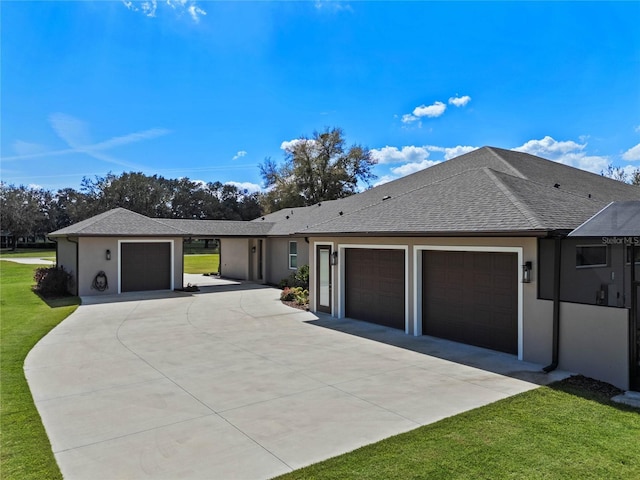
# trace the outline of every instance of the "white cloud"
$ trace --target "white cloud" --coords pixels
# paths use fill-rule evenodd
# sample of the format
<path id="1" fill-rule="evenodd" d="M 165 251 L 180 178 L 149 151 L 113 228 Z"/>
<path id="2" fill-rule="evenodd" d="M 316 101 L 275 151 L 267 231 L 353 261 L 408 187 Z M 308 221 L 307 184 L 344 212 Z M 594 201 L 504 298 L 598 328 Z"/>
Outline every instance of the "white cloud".
<path id="1" fill-rule="evenodd" d="M 439 161 L 423 160 L 424 161 L 408 163 L 404 165 L 391 169 L 392 173 L 399 176 L 405 176 L 435 165 L 442 162 Z"/>
<path id="2" fill-rule="evenodd" d="M 91 142 L 88 127 L 85 122 L 74 117 L 63 113 L 54 113 L 49 116 L 49 123 L 56 134 L 70 146 L 74 148 L 85 145 L 89 145 Z"/>
<path id="3" fill-rule="evenodd" d="M 602 156 L 589 156 L 585 151 L 586 143 L 581 144 L 570 140 L 566 141 L 557 141 L 550 136 L 546 136 L 539 140 L 531 140 L 513 150 L 532 154 L 567 165 L 575 167 L 595 173 L 599 173 L 607 168 L 610 162 L 608 157 Z"/>
<path id="4" fill-rule="evenodd" d="M 387 183 L 396 179 L 397 179 L 397 177 L 390 175 L 384 175 L 380 177 L 379 177 L 377 182 L 374 183 L 373 186 L 374 187 Z"/>
<path id="5" fill-rule="evenodd" d="M 404 123 L 411 123 L 416 121 L 420 119 L 419 118 L 411 114 L 405 114 L 401 117 L 401 121 Z"/>
<path id="6" fill-rule="evenodd" d="M 477 149 L 477 147 L 467 146 L 443 147 L 431 145 L 419 146 L 412 146 L 399 147 L 386 146 L 379 149 L 371 149 L 371 153 L 373 157 L 379 165 L 383 165 L 397 163 L 403 164 L 389 169 L 390 174 L 386 174 L 381 176 L 374 186 L 380 185 L 396 179 L 403 176 L 408 175 L 440 163 L 444 160 L 450 159 Z M 437 159 L 429 159 L 430 152 L 438 152 L 442 154 L 443 160 Z"/>
<path id="7" fill-rule="evenodd" d="M 139 11 L 144 15 L 148 17 L 154 17 L 157 9 L 157 0 L 150 0 L 139 2 L 140 1 L 121 0 L 125 7 L 132 11 Z"/>
<path id="8" fill-rule="evenodd" d="M 187 10 L 191 17 L 194 22 L 199 22 L 200 18 L 200 16 L 205 16 L 208 14 L 204 10 L 195 4 L 192 4 L 188 6 Z"/>
<path id="9" fill-rule="evenodd" d="M 431 105 L 427 106 L 423 105 L 416 107 L 412 112 L 415 117 L 430 117 L 432 118 L 441 116 L 445 112 L 446 108 L 446 104 L 440 101 L 436 101 Z"/>
<path id="10" fill-rule="evenodd" d="M 114 137 L 108 140 L 94 144 L 89 147 L 93 150 L 104 150 L 139 142 L 140 141 L 149 140 L 172 133 L 170 130 L 162 128 L 155 128 L 121 136 Z"/>
<path id="11" fill-rule="evenodd" d="M 472 151 L 477 149 L 479 147 L 469 146 L 443 147 L 435 146 L 426 146 L 425 148 L 430 151 L 442 152 L 445 160 L 448 160 Z"/>
<path id="12" fill-rule="evenodd" d="M 58 150 L 43 150 L 35 151 L 31 143 L 19 141 L 14 144 L 14 148 L 22 148 L 24 152 L 12 157 L 3 157 L 2 161 L 18 160 L 42 157 L 58 156 L 62 155 L 83 153 L 99 160 L 123 166 L 129 168 L 143 170 L 143 166 L 120 160 L 105 153 L 109 149 L 159 137 L 171 132 L 166 129 L 156 128 L 112 138 L 102 142 L 94 143 L 91 139 L 88 126 L 84 121 L 64 113 L 54 113 L 49 116 L 50 125 L 55 132 L 70 148 Z"/>
<path id="13" fill-rule="evenodd" d="M 294 139 L 289 141 L 283 141 L 280 146 L 281 149 L 286 151 L 288 152 L 292 152 L 295 147 L 299 144 L 308 142 L 312 143 L 315 142 L 311 139 L 299 138 L 298 139 Z"/>
<path id="14" fill-rule="evenodd" d="M 638 144 L 623 153 L 622 158 L 627 161 L 636 161 L 640 160 L 640 144 Z"/>
<path id="15" fill-rule="evenodd" d="M 160 5 L 166 7 L 171 8 L 177 16 L 188 14 L 195 23 L 199 22 L 201 17 L 207 15 L 207 12 L 199 6 L 196 0 L 165 0 L 159 4 L 157 0 L 146 0 L 142 1 L 126 0 L 121 0 L 124 6 L 128 9 L 135 12 L 139 12 L 145 16 L 152 18 L 156 17 Z"/>
<path id="16" fill-rule="evenodd" d="M 18 156 L 27 156 L 35 154 L 40 154 L 47 151 L 48 149 L 46 146 L 34 143 L 27 142 L 20 140 L 16 140 L 13 144 L 13 148 Z"/>
<path id="17" fill-rule="evenodd" d="M 247 152 L 243 150 L 239 151 L 238 151 L 236 155 L 232 158 L 232 160 L 236 160 L 247 155 Z"/>
<path id="18" fill-rule="evenodd" d="M 224 184 L 236 186 L 240 191 L 245 192 L 250 194 L 262 191 L 262 187 L 260 185 L 249 182 L 241 182 L 229 181 Z"/>
<path id="19" fill-rule="evenodd" d="M 571 140 L 567 141 L 557 141 L 550 136 L 546 136 L 540 140 L 531 140 L 513 150 L 520 151 L 547 158 L 556 159 L 560 156 L 573 152 L 585 150 L 586 144 L 579 144 Z"/>
<path id="20" fill-rule="evenodd" d="M 400 149 L 396 147 L 386 146 L 380 149 L 371 149 L 370 151 L 372 156 L 379 164 L 398 163 L 420 162 L 425 160 L 429 157 L 429 152 L 426 147 L 409 146 L 405 146 Z"/>
<path id="21" fill-rule="evenodd" d="M 453 97 L 449 98 L 448 103 L 453 105 L 457 107 L 462 107 L 467 105 L 471 99 L 471 97 L 467 95 L 460 97 Z"/>
<path id="22" fill-rule="evenodd" d="M 421 105 L 415 108 L 412 113 L 403 114 L 401 118 L 402 123 L 407 124 L 413 123 L 419 120 L 424 117 L 428 117 L 433 118 L 441 116 L 445 111 L 447 107 L 443 102 L 437 101 L 430 105 Z M 422 127 L 421 121 L 417 126 Z"/>

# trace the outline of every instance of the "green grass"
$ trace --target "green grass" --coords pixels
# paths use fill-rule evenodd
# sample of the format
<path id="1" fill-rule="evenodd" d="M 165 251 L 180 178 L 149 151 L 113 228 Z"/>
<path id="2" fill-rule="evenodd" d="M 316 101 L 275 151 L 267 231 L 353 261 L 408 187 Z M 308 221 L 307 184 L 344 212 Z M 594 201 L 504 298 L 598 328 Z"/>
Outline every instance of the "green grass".
<path id="1" fill-rule="evenodd" d="M 27 257 L 45 259 L 55 261 L 56 254 L 56 250 L 34 249 L 17 249 L 16 251 L 8 250 L 3 249 L 0 253 L 0 258 L 23 258 Z"/>
<path id="2" fill-rule="evenodd" d="M 0 394 L 0 476 L 3 480 L 48 479 L 57 479 L 62 478 L 51 449 L 50 443 L 36 409 L 24 375 L 23 366 L 26 355 L 45 334 L 77 308 L 78 298 L 72 297 L 45 302 L 31 291 L 33 280 L 34 265 L 23 265 L 10 262 L 0 262 L 0 317 L 1 325 L 0 362 L 2 366 Z"/>
<path id="3" fill-rule="evenodd" d="M 382 441 L 279 477 L 280 480 L 303 479 L 550 479 L 640 479 L 640 411 L 614 404 L 606 399 L 574 387 L 557 385 L 553 387 L 542 387 Z"/>
<path id="4" fill-rule="evenodd" d="M 204 255 L 184 255 L 184 273 L 195 274 L 211 273 L 215 272 L 215 273 L 219 272 L 219 254 L 208 254 Z"/>

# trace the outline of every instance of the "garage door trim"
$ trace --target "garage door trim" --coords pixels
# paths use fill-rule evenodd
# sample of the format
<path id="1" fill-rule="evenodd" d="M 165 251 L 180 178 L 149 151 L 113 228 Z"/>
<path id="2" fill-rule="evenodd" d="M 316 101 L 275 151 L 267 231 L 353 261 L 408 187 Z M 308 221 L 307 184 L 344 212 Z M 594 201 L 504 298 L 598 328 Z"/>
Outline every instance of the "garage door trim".
<path id="1" fill-rule="evenodd" d="M 409 245 L 371 244 L 338 244 L 339 260 L 339 276 L 338 289 L 339 293 L 338 306 L 338 318 L 345 318 L 346 307 L 345 268 L 346 249 L 391 249 L 404 251 L 404 266 L 405 272 L 404 285 L 405 297 L 404 301 L 405 313 L 405 333 L 410 334 L 409 325 Z"/>
<path id="2" fill-rule="evenodd" d="M 118 266 L 117 264 L 118 272 L 117 276 L 118 278 L 118 294 L 122 294 L 122 276 L 121 278 L 122 270 L 122 243 L 170 243 L 170 290 L 175 290 L 174 278 L 175 280 L 174 269 L 175 264 L 174 255 L 174 239 L 147 239 L 141 238 L 139 239 L 118 240 Z"/>
<path id="3" fill-rule="evenodd" d="M 479 252 L 508 253 L 517 253 L 517 261 L 516 268 L 518 269 L 517 276 L 518 318 L 517 322 L 518 328 L 518 359 L 523 360 L 523 294 L 522 271 L 520 266 L 524 263 L 522 247 L 495 246 L 475 246 L 415 245 L 413 253 L 413 269 L 414 275 L 413 290 L 414 310 L 415 314 L 413 327 L 414 335 L 418 336 L 422 335 L 422 290 L 423 286 L 422 277 L 422 252 L 431 250 L 436 251 L 456 251 Z"/>

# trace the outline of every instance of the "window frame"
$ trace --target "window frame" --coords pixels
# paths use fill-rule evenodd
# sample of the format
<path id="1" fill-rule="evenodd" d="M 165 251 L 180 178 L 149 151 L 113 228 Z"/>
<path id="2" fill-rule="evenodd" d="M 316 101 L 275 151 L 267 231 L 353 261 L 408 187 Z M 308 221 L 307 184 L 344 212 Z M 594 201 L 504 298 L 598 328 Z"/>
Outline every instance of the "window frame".
<path id="1" fill-rule="evenodd" d="M 631 250 L 631 246 L 629 245 L 625 245 L 625 264 L 627 265 L 631 265 L 631 260 L 630 256 Z M 635 251 L 636 257 L 640 257 L 640 246 L 636 246 Z M 634 263 L 636 265 L 640 265 L 640 258 L 637 258 Z"/>
<path id="2" fill-rule="evenodd" d="M 584 244 L 575 246 L 576 250 L 576 256 L 575 260 L 576 264 L 576 269 L 600 268 L 609 266 L 609 250 L 608 245 L 598 244 Z M 605 263 L 600 264 L 590 264 L 578 265 L 578 248 L 605 248 Z"/>
<path id="3" fill-rule="evenodd" d="M 291 270 L 296 270 L 298 269 L 297 264 L 297 241 L 289 241 L 288 246 L 288 268 Z M 296 246 L 295 247 L 295 253 L 292 253 L 292 245 Z M 292 266 L 292 260 L 295 260 L 295 266 Z"/>

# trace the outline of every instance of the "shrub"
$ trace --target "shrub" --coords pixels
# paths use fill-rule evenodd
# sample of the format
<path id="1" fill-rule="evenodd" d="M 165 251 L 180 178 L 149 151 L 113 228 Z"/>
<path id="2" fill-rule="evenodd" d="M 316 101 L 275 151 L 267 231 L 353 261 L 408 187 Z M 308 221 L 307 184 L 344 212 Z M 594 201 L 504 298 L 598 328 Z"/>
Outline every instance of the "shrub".
<path id="1" fill-rule="evenodd" d="M 57 267 L 45 267 L 37 268 L 34 275 L 34 279 L 36 283 L 34 290 L 41 295 L 45 297 L 54 297 L 65 296 L 69 294 L 69 290 L 73 285 L 73 277 L 69 272 L 65 271 L 63 267 Z"/>
<path id="2" fill-rule="evenodd" d="M 299 291 L 297 292 L 295 296 L 295 300 L 298 305 L 307 305 L 308 303 L 309 292 L 307 289 L 303 289 L 300 287 L 298 287 Z"/>
<path id="3" fill-rule="evenodd" d="M 304 305 L 308 304 L 309 291 L 301 287 L 285 287 L 281 294 L 280 299 L 283 301 L 295 301 L 299 305 Z"/>
<path id="4" fill-rule="evenodd" d="M 285 287 L 282 292 L 279 298 L 283 301 L 293 301 L 295 298 L 295 293 L 294 288 L 296 287 L 291 288 L 289 287 Z"/>
<path id="5" fill-rule="evenodd" d="M 289 287 L 300 287 L 304 289 L 309 289 L 309 265 L 302 265 L 293 273 L 279 282 L 279 288 L 283 289 Z"/>

